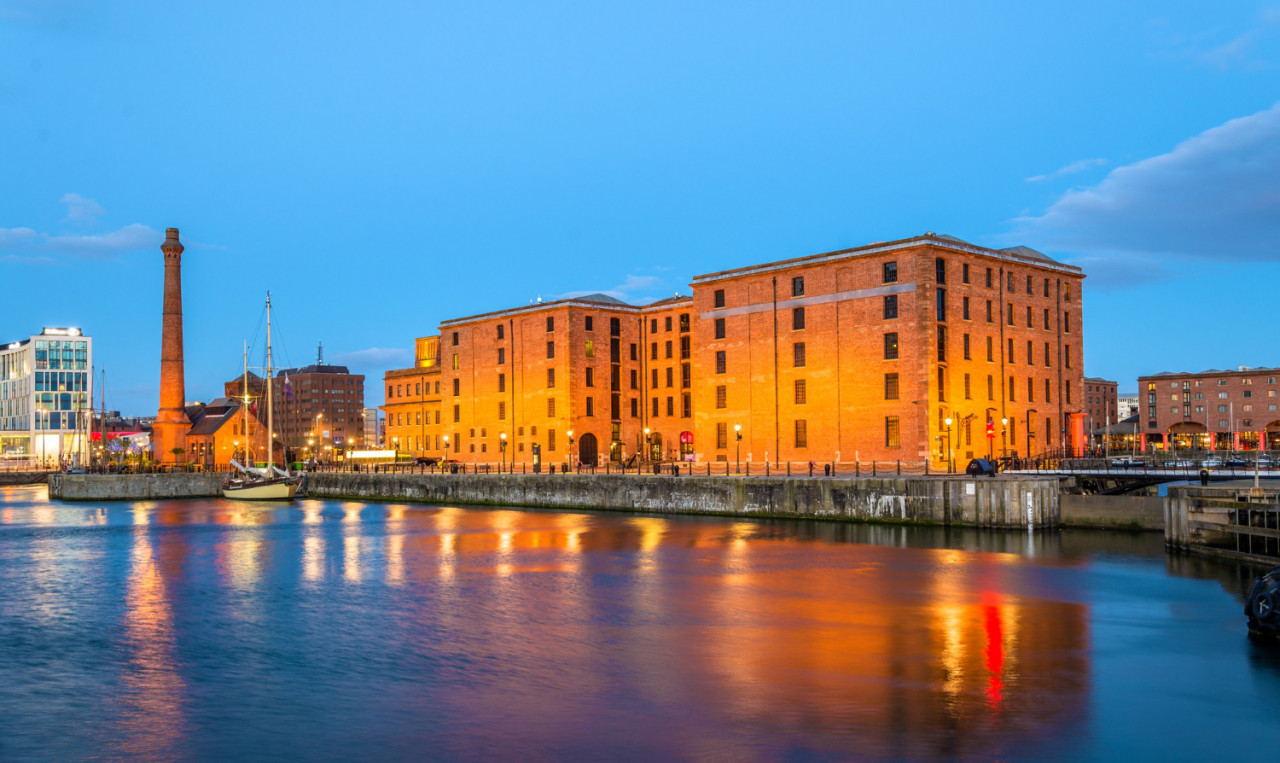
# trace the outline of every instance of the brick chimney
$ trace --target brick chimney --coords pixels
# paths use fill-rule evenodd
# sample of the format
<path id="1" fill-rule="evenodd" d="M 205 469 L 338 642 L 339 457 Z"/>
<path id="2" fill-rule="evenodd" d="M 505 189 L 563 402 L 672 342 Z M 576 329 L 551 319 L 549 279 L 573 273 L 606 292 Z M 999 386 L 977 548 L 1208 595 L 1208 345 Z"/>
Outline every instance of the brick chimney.
<path id="1" fill-rule="evenodd" d="M 172 452 L 174 448 L 185 448 L 185 437 L 190 425 L 185 408 L 181 273 L 181 258 L 184 248 L 179 239 L 178 228 L 168 228 L 162 247 L 165 269 L 162 327 L 161 373 L 159 409 L 153 432 L 153 458 L 163 463 L 173 464 L 187 460 L 185 455 L 180 457 Z"/>

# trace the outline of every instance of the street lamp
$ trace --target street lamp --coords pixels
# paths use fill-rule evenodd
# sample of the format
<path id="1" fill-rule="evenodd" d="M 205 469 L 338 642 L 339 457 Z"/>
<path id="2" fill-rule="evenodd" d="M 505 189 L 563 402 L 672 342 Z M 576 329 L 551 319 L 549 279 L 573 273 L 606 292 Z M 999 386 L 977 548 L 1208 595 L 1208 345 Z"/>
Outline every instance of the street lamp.
<path id="1" fill-rule="evenodd" d="M 1007 458 L 1007 428 L 1009 420 L 1007 417 L 1002 417 L 1001 421 L 1002 425 L 1001 435 L 1002 443 L 1002 458 Z"/>
<path id="2" fill-rule="evenodd" d="M 645 450 L 645 458 L 643 459 L 646 463 L 652 460 L 652 440 L 650 428 L 645 427 L 643 431 L 646 445 Z"/>
<path id="3" fill-rule="evenodd" d="M 501 432 L 500 438 L 501 463 L 505 466 L 505 451 L 507 444 L 507 432 Z M 500 472 L 501 474 L 501 467 Z"/>
<path id="4" fill-rule="evenodd" d="M 953 423 L 953 418 L 949 416 L 944 419 L 946 429 L 947 467 L 948 473 L 953 473 L 954 467 L 952 458 L 951 439 L 951 427 Z"/>
<path id="5" fill-rule="evenodd" d="M 574 434 L 573 430 L 568 430 L 567 434 L 569 449 L 570 463 L 571 467 L 574 463 L 574 451 L 573 447 L 574 439 Z"/>
<path id="6" fill-rule="evenodd" d="M 734 424 L 736 447 L 736 472 L 740 474 L 741 472 L 741 462 L 740 453 L 742 436 L 741 431 L 741 424 Z"/>

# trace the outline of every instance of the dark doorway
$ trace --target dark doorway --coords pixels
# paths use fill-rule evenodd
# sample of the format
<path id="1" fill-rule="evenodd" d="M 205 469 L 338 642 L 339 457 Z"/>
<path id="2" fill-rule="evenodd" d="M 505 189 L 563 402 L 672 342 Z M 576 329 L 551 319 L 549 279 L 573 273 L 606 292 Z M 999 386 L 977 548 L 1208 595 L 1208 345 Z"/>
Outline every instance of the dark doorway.
<path id="1" fill-rule="evenodd" d="M 598 445 L 596 436 L 591 433 L 585 433 L 580 437 L 578 452 L 578 460 L 585 465 L 590 466 L 596 466 L 598 455 Z"/>

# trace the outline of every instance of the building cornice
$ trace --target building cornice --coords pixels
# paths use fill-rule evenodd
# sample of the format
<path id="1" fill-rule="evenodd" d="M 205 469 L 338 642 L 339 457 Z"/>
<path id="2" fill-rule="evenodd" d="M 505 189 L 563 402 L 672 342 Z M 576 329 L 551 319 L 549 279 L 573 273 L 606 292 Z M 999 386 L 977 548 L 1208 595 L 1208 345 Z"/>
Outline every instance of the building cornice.
<path id="1" fill-rule="evenodd" d="M 692 295 L 678 300 L 671 298 L 649 305 L 633 305 L 622 303 L 604 303 L 571 298 L 494 311 L 442 321 L 439 325 L 443 329 L 464 325 L 470 323 L 530 314 L 540 311 L 573 307 L 594 310 L 600 310 L 620 312 L 636 315 L 642 315 L 651 311 L 669 309 L 676 305 L 685 304 L 692 305 Z"/>
<path id="2" fill-rule="evenodd" d="M 986 248 L 929 234 L 917 237 L 783 260 L 768 263 L 695 276 L 691 284 L 698 285 L 724 280 L 846 260 L 927 246 L 1002 260 L 1054 271 L 1073 276 L 1084 277 L 1083 271 L 1079 267 L 1048 260 L 1042 260 L 1006 251 Z"/>

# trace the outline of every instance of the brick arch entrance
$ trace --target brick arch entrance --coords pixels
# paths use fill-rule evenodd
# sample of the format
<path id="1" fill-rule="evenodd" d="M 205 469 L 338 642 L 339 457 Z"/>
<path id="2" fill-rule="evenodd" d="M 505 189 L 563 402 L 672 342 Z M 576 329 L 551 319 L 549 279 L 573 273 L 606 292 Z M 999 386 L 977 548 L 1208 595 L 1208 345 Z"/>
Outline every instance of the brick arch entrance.
<path id="1" fill-rule="evenodd" d="M 579 441 L 578 456 L 579 462 L 589 466 L 595 466 L 598 459 L 598 441 L 595 435 L 591 433 L 584 433 Z"/>
<path id="2" fill-rule="evenodd" d="M 1172 425 L 1169 431 L 1170 447 L 1181 450 L 1194 449 L 1208 450 L 1209 446 L 1209 434 L 1205 424 L 1197 422 L 1184 421 Z"/>
<path id="3" fill-rule="evenodd" d="M 1266 441 L 1265 449 L 1272 450 L 1280 449 L 1280 420 L 1269 422 L 1264 428 Z"/>

